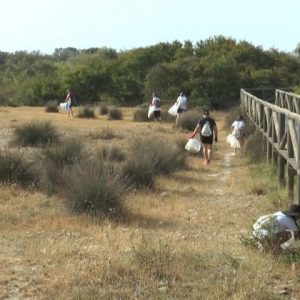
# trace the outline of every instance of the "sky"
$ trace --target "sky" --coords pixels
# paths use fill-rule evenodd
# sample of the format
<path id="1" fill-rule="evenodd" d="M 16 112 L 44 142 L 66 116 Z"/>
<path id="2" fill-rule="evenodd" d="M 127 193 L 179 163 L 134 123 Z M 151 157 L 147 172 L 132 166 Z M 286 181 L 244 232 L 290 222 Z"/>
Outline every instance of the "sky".
<path id="1" fill-rule="evenodd" d="M 219 35 L 234 39 L 238 42 L 244 40 L 262 48 L 266 50 L 274 48 L 280 51 L 290 52 L 294 51 L 300 41 L 300 29 L 299 22 L 300 0 L 137 0 L 0 0 L 0 51 L 11 52 L 24 50 L 29 52 L 34 51 L 39 51 L 44 54 L 52 54 L 56 48 L 73 47 L 80 49 L 85 49 L 93 47 L 106 47 L 115 49 L 119 51 L 148 46 L 163 42 L 184 41 L 189 40 L 194 43 Z"/>

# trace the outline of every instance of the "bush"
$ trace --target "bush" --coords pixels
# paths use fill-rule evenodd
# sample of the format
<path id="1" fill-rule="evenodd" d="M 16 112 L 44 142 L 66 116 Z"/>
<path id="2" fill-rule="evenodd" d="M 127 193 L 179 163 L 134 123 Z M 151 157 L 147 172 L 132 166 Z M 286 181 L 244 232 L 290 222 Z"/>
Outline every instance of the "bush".
<path id="1" fill-rule="evenodd" d="M 50 113 L 54 113 L 59 112 L 58 106 L 58 102 L 55 100 L 51 101 L 48 101 L 46 104 L 45 111 Z"/>
<path id="2" fill-rule="evenodd" d="M 72 164 L 80 158 L 81 158 L 82 154 L 83 146 L 81 141 L 76 138 L 68 138 L 53 146 L 44 150 L 44 152 L 45 158 L 51 161 L 57 166 L 61 166 L 61 168 L 64 164 L 68 164 L 68 165 Z"/>
<path id="3" fill-rule="evenodd" d="M 27 162 L 21 154 L 12 152 L 6 150 L 4 151 L 0 151 L 0 181 L 3 183 L 17 183 L 23 185 L 30 185 L 34 184 L 37 178 L 36 174 L 33 170 L 31 163 Z"/>
<path id="4" fill-rule="evenodd" d="M 155 175 L 162 174 L 168 174 L 186 167 L 186 155 L 177 145 L 163 139 L 151 136 L 153 137 L 139 138 L 133 142 L 129 151 L 130 155 L 128 159 L 124 164 L 123 173 L 130 183 L 137 187 L 152 187 L 154 178 Z"/>
<path id="5" fill-rule="evenodd" d="M 189 131 L 193 131 L 197 125 L 200 118 L 199 113 L 198 113 L 194 111 L 187 111 L 189 112 L 182 113 L 179 118 L 178 123 L 178 127 L 189 130 Z"/>
<path id="6" fill-rule="evenodd" d="M 84 107 L 80 107 L 77 115 L 78 118 L 86 118 L 88 119 L 95 118 L 94 108 L 93 107 L 83 106 Z"/>
<path id="7" fill-rule="evenodd" d="M 32 121 L 21 125 L 15 129 L 13 136 L 12 143 L 19 146 L 39 146 L 53 143 L 59 140 L 57 131 L 50 121 Z"/>
<path id="8" fill-rule="evenodd" d="M 100 115 L 107 115 L 109 110 L 108 111 L 108 107 L 106 105 L 102 104 L 101 106 L 100 104 L 100 107 L 99 111 Z"/>
<path id="9" fill-rule="evenodd" d="M 136 122 L 145 122 L 149 121 L 148 114 L 148 109 L 139 108 L 136 110 L 135 111 L 133 115 L 133 120 Z"/>
<path id="10" fill-rule="evenodd" d="M 104 160 L 99 160 L 79 161 L 71 167 L 65 171 L 64 175 L 65 181 L 65 196 L 71 208 L 78 213 L 87 213 L 96 214 L 107 213 L 119 208 L 120 208 L 120 204 L 121 194 L 123 190 L 123 186 L 120 179 L 109 164 L 104 163 Z"/>
<path id="11" fill-rule="evenodd" d="M 112 108 L 114 109 L 109 110 L 108 115 L 108 120 L 122 120 L 123 118 L 123 116 L 122 111 L 116 108 Z"/>

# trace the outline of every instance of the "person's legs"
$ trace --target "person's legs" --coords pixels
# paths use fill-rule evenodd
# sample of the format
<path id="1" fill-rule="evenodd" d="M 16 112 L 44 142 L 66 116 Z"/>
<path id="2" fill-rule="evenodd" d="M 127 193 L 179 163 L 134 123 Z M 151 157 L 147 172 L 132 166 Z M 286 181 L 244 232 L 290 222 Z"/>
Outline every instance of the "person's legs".
<path id="1" fill-rule="evenodd" d="M 207 164 L 208 162 L 208 144 L 203 144 L 203 152 L 204 160 L 203 164 Z"/>
<path id="2" fill-rule="evenodd" d="M 212 151 L 212 144 L 208 144 L 207 147 L 207 159 L 208 165 L 210 163 Z"/>

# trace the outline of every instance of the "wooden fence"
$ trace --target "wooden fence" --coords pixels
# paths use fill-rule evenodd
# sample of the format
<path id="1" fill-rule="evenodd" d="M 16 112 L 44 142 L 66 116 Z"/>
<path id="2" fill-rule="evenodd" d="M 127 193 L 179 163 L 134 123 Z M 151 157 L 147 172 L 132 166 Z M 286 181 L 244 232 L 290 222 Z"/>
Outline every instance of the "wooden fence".
<path id="1" fill-rule="evenodd" d="M 292 112 L 294 112 L 298 114 L 300 114 L 300 96 L 295 94 L 279 90 L 276 90 L 275 93 L 275 105 L 279 106 L 279 107 L 287 109 Z"/>
<path id="2" fill-rule="evenodd" d="M 240 94 L 241 105 L 244 113 L 254 122 L 257 128 L 263 135 L 266 147 L 262 145 L 262 149 L 266 149 L 266 159 L 268 163 L 277 164 L 279 183 L 283 186 L 287 185 L 290 197 L 292 197 L 294 202 L 300 204 L 300 147 L 299 142 L 300 124 L 299 105 L 300 97 L 296 95 L 276 90 L 276 105 L 264 101 L 241 89 Z"/>

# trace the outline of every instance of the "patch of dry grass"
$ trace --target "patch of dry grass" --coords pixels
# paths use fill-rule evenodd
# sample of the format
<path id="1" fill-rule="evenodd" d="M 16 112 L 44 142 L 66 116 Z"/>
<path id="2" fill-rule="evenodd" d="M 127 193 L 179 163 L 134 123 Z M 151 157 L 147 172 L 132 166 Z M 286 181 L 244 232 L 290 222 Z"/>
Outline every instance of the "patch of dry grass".
<path id="1" fill-rule="evenodd" d="M 276 182 L 273 177 L 266 175 L 261 166 L 250 165 L 242 156 L 230 157 L 231 150 L 226 143 L 227 128 L 224 122 L 224 113 L 212 112 L 220 129 L 219 143 L 214 146 L 213 159 L 210 166 L 203 166 L 201 157 L 189 156 L 188 169 L 166 176 L 155 177 L 153 191 L 131 191 L 124 194 L 126 214 L 114 219 L 97 218 L 87 215 L 75 215 L 68 210 L 59 194 L 51 197 L 39 192 L 22 188 L 16 185 L 0 186 L 0 298 L 75 299 L 272 299 L 283 299 L 279 292 L 286 287 L 290 298 L 297 299 L 300 293 L 298 271 L 300 265 L 296 264 L 296 271 L 288 264 L 273 256 L 260 253 L 242 244 L 239 238 L 251 235 L 251 226 L 258 216 L 281 207 L 286 204 L 272 202 L 272 191 Z M 110 121 L 110 128 L 122 135 L 123 139 L 103 140 L 96 141 L 84 137 L 91 131 L 105 129 L 107 125 L 105 117 L 95 120 L 74 119 L 69 121 L 64 113 L 51 115 L 51 119 L 63 135 L 76 137 L 84 142 L 89 150 L 102 146 L 116 145 L 127 154 L 131 140 L 140 135 L 156 134 L 175 140 L 187 138 L 185 133 L 173 130 L 169 124 L 132 123 L 132 109 L 127 108 L 123 110 L 124 121 Z M 25 122 L 36 116 L 47 121 L 50 115 L 43 112 L 43 108 L 22 108 L 5 108 L 7 112 L 0 112 L 0 124 L 2 128 L 10 128 L 12 124 Z M 262 188 L 266 194 L 259 196 L 250 190 Z"/>

